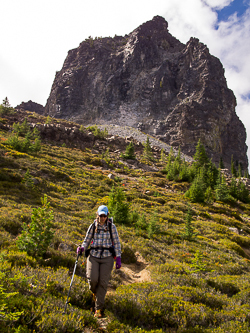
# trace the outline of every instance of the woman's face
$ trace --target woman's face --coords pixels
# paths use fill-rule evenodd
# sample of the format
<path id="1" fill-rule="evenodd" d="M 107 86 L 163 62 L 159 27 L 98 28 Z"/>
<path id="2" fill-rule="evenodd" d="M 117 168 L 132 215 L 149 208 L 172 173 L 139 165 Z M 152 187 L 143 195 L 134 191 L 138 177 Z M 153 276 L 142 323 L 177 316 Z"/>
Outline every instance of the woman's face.
<path id="1" fill-rule="evenodd" d="M 99 222 L 102 226 L 106 221 L 107 217 L 107 215 L 102 214 L 100 215 L 99 216 Z"/>

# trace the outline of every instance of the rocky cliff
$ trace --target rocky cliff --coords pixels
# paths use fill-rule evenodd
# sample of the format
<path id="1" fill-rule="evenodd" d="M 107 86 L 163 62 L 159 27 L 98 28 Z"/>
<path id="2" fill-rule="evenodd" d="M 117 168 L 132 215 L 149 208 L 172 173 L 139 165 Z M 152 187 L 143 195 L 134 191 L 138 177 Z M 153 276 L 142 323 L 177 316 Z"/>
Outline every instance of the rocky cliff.
<path id="1" fill-rule="evenodd" d="M 23 102 L 19 105 L 16 106 L 15 109 L 20 110 L 24 110 L 28 111 L 35 112 L 42 115 L 44 113 L 45 109 L 43 105 L 36 103 L 30 100 L 27 102 Z"/>
<path id="2" fill-rule="evenodd" d="M 182 151 L 189 155 L 193 155 L 199 138 L 203 142 L 210 157 L 217 163 L 222 156 L 225 165 L 229 167 L 232 156 L 246 168 L 248 164 L 246 153 L 246 132 L 244 126 L 235 113 L 236 100 L 232 91 L 228 89 L 222 64 L 218 59 L 210 54 L 208 48 L 196 38 L 190 38 L 187 44 L 183 44 L 171 35 L 168 30 L 168 23 L 161 17 L 157 16 L 143 24 L 128 35 L 103 38 L 90 38 L 81 43 L 78 48 L 70 50 L 61 70 L 56 74 L 45 109 L 45 115 L 72 120 L 84 125 L 93 124 L 110 124 L 125 125 L 138 128 L 147 133 L 156 136 L 165 142 L 177 148 L 180 146 Z"/>

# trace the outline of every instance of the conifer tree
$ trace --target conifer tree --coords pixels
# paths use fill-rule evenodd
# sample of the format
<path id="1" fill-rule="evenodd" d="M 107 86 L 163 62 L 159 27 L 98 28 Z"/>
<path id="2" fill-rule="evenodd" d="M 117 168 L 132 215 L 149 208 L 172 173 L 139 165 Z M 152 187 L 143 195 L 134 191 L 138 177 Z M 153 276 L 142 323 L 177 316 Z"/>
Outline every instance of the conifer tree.
<path id="1" fill-rule="evenodd" d="M 171 147 L 167 158 L 167 164 L 164 170 L 164 172 L 168 174 L 169 171 L 171 167 L 172 162 L 174 161 L 175 157 L 172 145 Z"/>
<path id="2" fill-rule="evenodd" d="M 0 106 L 0 115 L 3 115 L 9 113 L 9 114 L 14 112 L 15 111 L 14 108 L 12 108 L 9 102 L 9 99 L 6 97 L 3 101 L 1 105 Z"/>
<path id="3" fill-rule="evenodd" d="M 188 210 L 186 215 L 185 218 L 185 227 L 184 231 L 182 235 L 183 238 L 190 241 L 198 234 L 194 232 L 194 228 L 192 224 L 192 212 L 190 206 L 188 206 Z"/>
<path id="4" fill-rule="evenodd" d="M 213 190 L 215 186 L 217 181 L 219 172 L 214 163 L 210 160 L 205 167 L 205 180 L 206 184 L 209 188 L 210 185 Z"/>
<path id="5" fill-rule="evenodd" d="M 225 168 L 222 157 L 220 157 L 219 166 L 220 169 L 224 169 Z"/>
<path id="6" fill-rule="evenodd" d="M 114 219 L 114 221 L 125 224 L 129 223 L 129 205 L 126 200 L 126 196 L 121 187 L 115 187 L 113 186 L 111 191 L 109 195 L 108 203 L 108 207 L 111 214 Z"/>
<path id="7" fill-rule="evenodd" d="M 54 236 L 54 232 L 53 228 L 54 217 L 53 212 L 50 208 L 50 204 L 47 200 L 47 195 L 44 195 L 44 198 L 41 199 L 42 203 L 42 207 L 40 208 L 34 209 L 31 218 L 31 223 L 29 224 L 23 223 L 23 230 L 21 234 L 17 240 L 17 245 L 19 249 L 25 251 L 30 255 L 35 257 L 39 257 L 43 255 L 46 251 L 52 240 Z"/>
<path id="8" fill-rule="evenodd" d="M 208 157 L 206 153 L 204 145 L 202 144 L 200 138 L 196 147 L 196 151 L 194 156 L 193 158 L 195 162 L 194 163 L 195 167 L 198 168 L 199 168 L 208 163 L 209 161 Z"/>
<path id="9" fill-rule="evenodd" d="M 133 142 L 131 141 L 128 146 L 127 145 L 124 155 L 122 152 L 121 156 L 122 158 L 127 159 L 135 159 L 135 151 Z"/>
<path id="10" fill-rule="evenodd" d="M 240 164 L 239 162 L 237 175 L 240 179 L 242 176 L 242 170 L 241 163 Z"/>
<path id="11" fill-rule="evenodd" d="M 144 145 L 143 156 L 144 154 L 145 159 L 150 160 L 148 161 L 152 161 L 154 160 L 152 150 L 150 143 L 149 137 L 147 135 L 147 139 Z"/>
<path id="12" fill-rule="evenodd" d="M 212 204 L 214 201 L 214 193 L 210 185 L 206 190 L 205 195 L 205 200 L 208 204 Z"/>
<path id="13" fill-rule="evenodd" d="M 232 177 L 231 180 L 229 187 L 229 193 L 232 197 L 237 199 L 238 198 L 238 194 L 237 183 L 235 177 Z"/>
<path id="14" fill-rule="evenodd" d="M 217 184 L 215 188 L 215 191 L 216 199 L 219 201 L 225 202 L 229 200 L 229 189 L 226 182 L 224 175 L 223 176 L 220 172 L 219 174 Z"/>
<path id="15" fill-rule="evenodd" d="M 190 174 L 190 169 L 189 169 L 186 161 L 184 160 L 181 166 L 180 173 L 179 172 L 179 177 L 180 181 L 190 181 L 192 177 Z"/>
<path id="16" fill-rule="evenodd" d="M 249 191 L 244 183 L 240 180 L 239 179 L 237 186 L 237 198 L 241 201 L 245 203 L 248 203 L 250 200 Z"/>
<path id="17" fill-rule="evenodd" d="M 152 238 L 152 236 L 158 233 L 160 229 L 160 227 L 158 223 L 158 216 L 157 212 L 154 212 L 151 216 L 148 223 L 147 227 L 148 237 L 151 238 Z"/>
<path id="18" fill-rule="evenodd" d="M 233 154 L 231 157 L 231 172 L 232 176 L 237 177 L 237 171 L 235 167 L 235 164 L 233 158 Z"/>
<path id="19" fill-rule="evenodd" d="M 160 162 L 165 163 L 167 159 L 166 154 L 164 148 L 162 148 L 161 151 Z"/>
<path id="20" fill-rule="evenodd" d="M 185 197 L 186 195 L 190 200 L 192 202 L 204 202 L 205 198 L 205 194 L 206 186 L 204 182 L 202 172 L 200 172 L 195 178 L 191 185 L 190 189 L 185 193 Z"/>

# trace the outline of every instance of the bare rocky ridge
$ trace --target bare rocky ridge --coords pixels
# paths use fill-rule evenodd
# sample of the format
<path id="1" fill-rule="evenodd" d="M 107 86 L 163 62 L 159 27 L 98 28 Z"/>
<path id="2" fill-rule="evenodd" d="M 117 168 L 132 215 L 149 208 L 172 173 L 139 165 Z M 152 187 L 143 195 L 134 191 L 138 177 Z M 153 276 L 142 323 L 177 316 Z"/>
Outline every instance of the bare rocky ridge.
<path id="1" fill-rule="evenodd" d="M 41 115 L 44 113 L 45 109 L 46 108 L 42 105 L 34 102 L 30 100 L 27 102 L 23 102 L 19 105 L 16 106 L 15 109 L 20 110 L 24 110 L 28 111 L 35 112 Z"/>
<path id="2" fill-rule="evenodd" d="M 155 137 L 176 148 L 180 146 L 183 153 L 193 156 L 197 142 L 200 138 L 209 156 L 217 164 L 222 156 L 226 168 L 230 165 L 232 154 L 235 160 L 242 164 L 243 169 L 247 169 L 248 163 L 247 159 L 246 132 L 244 126 L 235 113 L 236 100 L 234 94 L 227 86 L 223 67 L 219 59 L 209 54 L 208 48 L 197 39 L 192 37 L 185 45 L 169 34 L 168 25 L 164 18 L 157 16 L 143 24 L 128 35 L 103 38 L 90 38 L 82 42 L 77 49 L 70 50 L 61 70 L 56 74 L 45 109 L 45 115 L 71 120 L 83 125 L 94 124 L 113 124 L 137 128 Z"/>

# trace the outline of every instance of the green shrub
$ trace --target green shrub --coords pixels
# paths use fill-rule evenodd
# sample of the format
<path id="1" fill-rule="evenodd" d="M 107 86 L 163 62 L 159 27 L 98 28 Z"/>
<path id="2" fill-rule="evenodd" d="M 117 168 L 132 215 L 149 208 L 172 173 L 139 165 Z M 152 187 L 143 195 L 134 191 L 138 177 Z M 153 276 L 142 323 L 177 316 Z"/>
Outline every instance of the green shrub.
<path id="1" fill-rule="evenodd" d="M 31 221 L 30 225 L 23 223 L 23 230 L 17 241 L 17 245 L 19 249 L 25 251 L 30 255 L 36 257 L 43 256 L 51 242 L 54 236 L 54 231 L 52 230 L 53 222 L 54 218 L 52 210 L 50 208 L 50 203 L 47 202 L 47 195 L 44 195 L 44 198 L 40 201 L 42 201 L 42 208 L 33 209 L 33 212 L 31 217 Z"/>
<path id="2" fill-rule="evenodd" d="M 118 223 L 125 224 L 129 223 L 129 205 L 126 201 L 126 196 L 121 187 L 117 186 L 117 187 L 113 186 L 111 191 L 109 195 L 108 204 L 109 211 L 113 218 L 115 223 Z"/>
<path id="3" fill-rule="evenodd" d="M 103 131 L 96 126 L 98 125 L 92 125 L 94 126 L 90 126 L 86 128 L 91 131 L 96 137 L 100 139 L 104 139 L 108 136 L 108 132 L 106 128 Z"/>
<path id="4" fill-rule="evenodd" d="M 185 219 L 186 223 L 185 224 L 185 228 L 183 234 L 182 232 L 182 237 L 185 239 L 190 241 L 194 239 L 197 234 L 197 233 L 194 232 L 194 229 L 192 225 L 192 212 L 190 206 L 188 206 L 188 210 Z"/>
<path id="5" fill-rule="evenodd" d="M 126 150 L 124 154 L 122 153 L 121 152 L 121 157 L 125 159 L 135 159 L 135 152 L 133 142 L 130 142 L 128 146 L 127 145 Z"/>
<path id="6" fill-rule="evenodd" d="M 158 212 L 154 212 L 150 217 L 147 227 L 147 229 L 148 237 L 151 238 L 155 235 L 159 233 L 160 232 L 159 217 L 157 213 Z"/>

